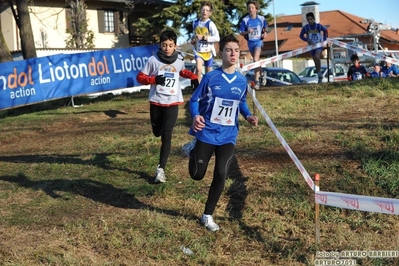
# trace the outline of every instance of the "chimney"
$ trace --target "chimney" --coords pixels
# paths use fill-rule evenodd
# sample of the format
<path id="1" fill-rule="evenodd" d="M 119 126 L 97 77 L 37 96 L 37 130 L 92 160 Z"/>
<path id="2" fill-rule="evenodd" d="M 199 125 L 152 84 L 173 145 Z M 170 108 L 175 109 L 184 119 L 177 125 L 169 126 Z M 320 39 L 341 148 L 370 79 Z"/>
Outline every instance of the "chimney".
<path id="1" fill-rule="evenodd" d="M 319 3 L 313 1 L 309 1 L 302 4 L 301 3 L 302 9 L 301 7 L 302 21 L 302 26 L 304 26 L 308 24 L 307 20 L 306 19 L 306 14 L 310 12 L 311 12 L 314 14 L 316 23 L 320 23 L 320 21 L 319 6 L 318 8 Z"/>

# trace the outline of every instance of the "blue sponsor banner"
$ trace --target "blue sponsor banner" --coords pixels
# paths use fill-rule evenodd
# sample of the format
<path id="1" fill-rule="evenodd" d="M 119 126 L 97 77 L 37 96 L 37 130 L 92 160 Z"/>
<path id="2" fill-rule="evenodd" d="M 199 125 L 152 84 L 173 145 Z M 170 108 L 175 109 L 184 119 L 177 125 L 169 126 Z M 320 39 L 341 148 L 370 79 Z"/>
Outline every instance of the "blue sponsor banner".
<path id="1" fill-rule="evenodd" d="M 62 98 L 137 86 L 141 85 L 136 80 L 137 75 L 147 62 L 150 56 L 154 54 L 158 49 L 158 45 L 147 46 L 89 52 L 70 54 L 62 54 L 19 61 L 9 62 L 0 64 L 0 110 Z"/>

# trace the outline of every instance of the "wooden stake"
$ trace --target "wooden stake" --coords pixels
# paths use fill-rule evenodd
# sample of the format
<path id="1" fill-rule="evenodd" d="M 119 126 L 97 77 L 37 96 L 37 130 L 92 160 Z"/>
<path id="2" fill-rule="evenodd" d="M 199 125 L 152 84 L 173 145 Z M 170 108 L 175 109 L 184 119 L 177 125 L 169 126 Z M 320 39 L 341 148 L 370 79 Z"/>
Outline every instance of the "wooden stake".
<path id="1" fill-rule="evenodd" d="M 315 194 L 315 235 L 316 245 L 318 245 L 320 241 L 320 236 L 319 219 L 319 205 L 316 200 L 316 194 Z M 319 187 L 319 182 L 320 178 L 319 174 L 315 174 L 315 186 Z M 315 189 L 315 193 L 318 193 L 317 192 Z"/>

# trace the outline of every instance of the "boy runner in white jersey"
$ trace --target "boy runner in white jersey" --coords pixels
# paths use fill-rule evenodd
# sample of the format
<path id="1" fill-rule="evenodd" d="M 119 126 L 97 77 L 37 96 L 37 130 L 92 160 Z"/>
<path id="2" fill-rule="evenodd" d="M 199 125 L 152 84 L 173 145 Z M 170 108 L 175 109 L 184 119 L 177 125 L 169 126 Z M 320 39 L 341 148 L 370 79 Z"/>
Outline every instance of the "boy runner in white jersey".
<path id="1" fill-rule="evenodd" d="M 170 30 L 166 30 L 161 33 L 160 38 L 160 48 L 156 54 L 150 57 L 147 63 L 137 76 L 137 81 L 144 85 L 151 84 L 149 96 L 150 106 L 150 116 L 153 134 L 157 137 L 161 136 L 162 143 L 160 153 L 159 164 L 156 171 L 155 183 L 162 183 L 166 181 L 164 170 L 170 153 L 171 147 L 172 132 L 176 122 L 178 114 L 178 105 L 184 103 L 184 101 L 179 81 L 179 76 L 191 79 L 193 90 L 197 87 L 199 83 L 196 75 L 184 67 L 183 56 L 176 51 L 177 45 L 177 37 L 176 33 Z"/>
<path id="2" fill-rule="evenodd" d="M 201 4 L 201 17 L 193 22 L 193 26 L 194 36 L 192 40 L 192 44 L 194 45 L 194 52 L 196 63 L 196 74 L 199 81 L 201 81 L 202 75 L 202 69 L 204 65 L 206 72 L 212 71 L 213 57 L 217 55 L 214 47 L 214 43 L 220 41 L 219 33 L 214 22 L 210 18 L 213 8 L 212 3 L 206 1 Z"/>
<path id="3" fill-rule="evenodd" d="M 220 39 L 220 52 L 222 59 L 222 66 L 204 75 L 203 79 L 198 87 L 194 92 L 190 100 L 190 111 L 193 121 L 189 133 L 196 137 L 196 141 L 191 142 L 190 145 L 183 145 L 183 152 L 190 156 L 189 165 L 189 175 L 195 180 L 202 180 L 206 174 L 208 164 L 213 154 L 215 154 L 215 164 L 213 178 L 209 191 L 208 197 L 203 214 L 201 218 L 201 224 L 208 230 L 213 232 L 219 230 L 219 226 L 214 221 L 212 215 L 224 188 L 228 170 L 234 155 L 234 150 L 239 129 L 238 122 L 238 116 L 239 112 L 251 125 L 257 126 L 258 120 L 257 116 L 252 116 L 248 107 L 246 100 L 247 90 L 248 86 L 246 78 L 235 69 L 239 59 L 240 50 L 238 38 L 231 34 Z"/>

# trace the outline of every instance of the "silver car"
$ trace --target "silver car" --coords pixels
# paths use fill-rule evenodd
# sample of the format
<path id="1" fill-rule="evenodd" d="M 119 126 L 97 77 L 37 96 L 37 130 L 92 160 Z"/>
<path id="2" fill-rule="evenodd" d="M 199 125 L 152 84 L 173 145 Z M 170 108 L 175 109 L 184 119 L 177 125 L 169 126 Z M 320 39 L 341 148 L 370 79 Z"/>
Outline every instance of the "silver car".
<path id="1" fill-rule="evenodd" d="M 330 65 L 330 70 L 328 72 L 326 64 L 321 66 L 321 71 L 323 74 L 322 82 L 328 82 L 328 76 L 330 82 L 339 81 L 346 81 L 347 79 L 347 72 L 345 68 L 343 66 L 339 65 L 335 65 L 334 70 L 332 65 L 331 67 Z M 310 67 L 306 67 L 299 72 L 298 76 L 306 83 L 318 83 L 318 77 L 315 66 L 308 66 Z"/>
<path id="2" fill-rule="evenodd" d="M 288 69 L 275 67 L 262 67 L 262 73 L 266 75 L 267 77 L 266 85 L 264 86 L 285 86 L 294 84 L 295 85 L 303 83 L 303 81 L 292 71 Z M 249 83 L 250 83 L 254 82 L 255 78 L 254 70 L 252 69 L 244 73 Z"/>

